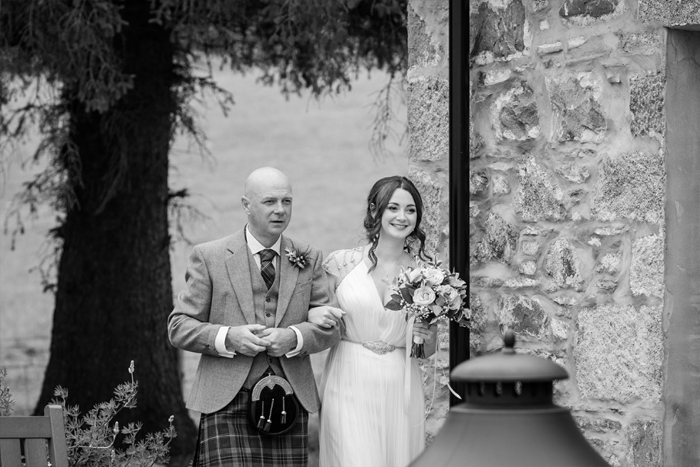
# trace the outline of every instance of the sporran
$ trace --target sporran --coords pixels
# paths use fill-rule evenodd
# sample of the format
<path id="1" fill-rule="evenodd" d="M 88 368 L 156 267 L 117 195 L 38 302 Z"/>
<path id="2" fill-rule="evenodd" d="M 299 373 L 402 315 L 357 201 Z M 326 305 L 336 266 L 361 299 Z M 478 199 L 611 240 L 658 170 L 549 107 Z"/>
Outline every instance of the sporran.
<path id="1" fill-rule="evenodd" d="M 268 436 L 275 436 L 284 434 L 293 428 L 297 421 L 299 412 L 299 404 L 291 386 L 287 380 L 277 375 L 269 374 L 259 380 L 250 391 L 249 406 L 249 420 L 253 427 L 257 429 L 260 434 Z"/>

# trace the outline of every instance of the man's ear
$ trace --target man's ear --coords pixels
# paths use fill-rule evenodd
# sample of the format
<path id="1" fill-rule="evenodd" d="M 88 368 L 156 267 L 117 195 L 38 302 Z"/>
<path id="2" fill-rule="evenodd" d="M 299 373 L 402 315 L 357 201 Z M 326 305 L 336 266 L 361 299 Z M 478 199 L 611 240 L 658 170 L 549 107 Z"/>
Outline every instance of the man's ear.
<path id="1" fill-rule="evenodd" d="M 247 215 L 248 213 L 249 215 L 249 210 L 250 202 L 246 196 L 242 196 L 241 201 L 243 208 Z"/>

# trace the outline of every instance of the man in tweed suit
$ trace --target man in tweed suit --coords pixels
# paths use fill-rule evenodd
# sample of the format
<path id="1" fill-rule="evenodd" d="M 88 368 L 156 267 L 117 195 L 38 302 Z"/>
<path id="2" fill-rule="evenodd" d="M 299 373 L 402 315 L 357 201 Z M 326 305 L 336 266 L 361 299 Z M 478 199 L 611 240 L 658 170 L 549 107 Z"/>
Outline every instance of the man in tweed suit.
<path id="1" fill-rule="evenodd" d="M 187 405 L 189 409 L 202 413 L 194 466 L 306 466 L 308 457 L 307 442 L 308 412 L 317 412 L 320 404 L 309 354 L 327 349 L 340 340 L 341 325 L 324 328 L 307 322 L 308 310 L 313 307 L 337 307 L 332 285 L 322 266 L 322 252 L 282 235 L 290 220 L 292 208 L 292 191 L 287 177 L 277 169 L 266 167 L 253 171 L 246 181 L 242 204 L 248 218 L 248 226 L 231 236 L 195 246 L 189 258 L 186 277 L 186 289 L 179 294 L 168 320 L 169 339 L 175 347 L 202 354 Z M 248 405 L 251 387 L 269 371 L 288 380 L 300 405 L 298 421 L 292 430 L 279 436 L 262 436 L 248 420 Z M 305 257 L 305 264 L 290 259 L 285 252 L 290 251 Z"/>

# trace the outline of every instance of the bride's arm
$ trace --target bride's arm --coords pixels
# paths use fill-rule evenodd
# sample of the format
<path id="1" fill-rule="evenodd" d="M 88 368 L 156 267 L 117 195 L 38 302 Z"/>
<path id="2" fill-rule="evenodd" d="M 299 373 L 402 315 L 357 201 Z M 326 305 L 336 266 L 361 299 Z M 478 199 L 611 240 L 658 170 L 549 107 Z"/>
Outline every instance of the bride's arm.
<path id="1" fill-rule="evenodd" d="M 328 306 L 320 306 L 309 309 L 306 321 L 324 328 L 330 328 L 342 325 L 342 316 L 346 313 L 339 308 Z M 333 291 L 337 290 L 341 268 L 338 256 L 340 252 L 334 250 L 326 259 L 323 263 L 323 267 L 333 286 Z"/>

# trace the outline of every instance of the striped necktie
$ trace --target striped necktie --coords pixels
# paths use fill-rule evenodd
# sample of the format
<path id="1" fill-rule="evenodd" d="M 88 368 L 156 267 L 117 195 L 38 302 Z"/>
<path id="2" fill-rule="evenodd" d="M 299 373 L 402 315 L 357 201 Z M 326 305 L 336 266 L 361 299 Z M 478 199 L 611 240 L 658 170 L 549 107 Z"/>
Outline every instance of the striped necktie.
<path id="1" fill-rule="evenodd" d="M 265 282 L 268 289 L 271 287 L 274 282 L 275 278 L 275 271 L 274 266 L 272 262 L 276 254 L 275 250 L 268 249 L 264 249 L 259 252 L 261 263 L 261 274 Z"/>

